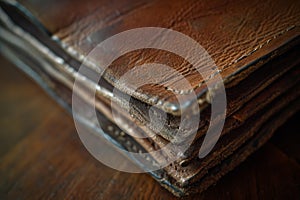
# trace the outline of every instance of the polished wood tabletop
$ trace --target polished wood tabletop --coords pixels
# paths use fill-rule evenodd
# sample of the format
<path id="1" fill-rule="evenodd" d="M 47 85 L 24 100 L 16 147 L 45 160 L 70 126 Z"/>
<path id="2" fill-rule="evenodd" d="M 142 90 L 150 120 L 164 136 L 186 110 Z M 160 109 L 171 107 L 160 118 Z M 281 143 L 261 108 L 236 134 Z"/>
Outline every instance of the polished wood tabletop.
<path id="1" fill-rule="evenodd" d="M 0 88 L 1 93 L 0 104 L 0 123 L 1 127 L 0 140 L 0 199 L 141 199 L 176 199 L 173 195 L 163 188 L 148 174 L 130 174 L 114 170 L 102 164 L 91 156 L 82 144 L 78 136 L 71 116 L 52 99 L 34 82 L 7 60 L 0 56 Z M 216 184 L 203 193 L 191 196 L 186 199 L 300 199 L 300 145 L 300 129 L 299 122 L 300 114 L 298 113 L 276 132 L 272 139 L 237 168 L 225 176 Z"/>

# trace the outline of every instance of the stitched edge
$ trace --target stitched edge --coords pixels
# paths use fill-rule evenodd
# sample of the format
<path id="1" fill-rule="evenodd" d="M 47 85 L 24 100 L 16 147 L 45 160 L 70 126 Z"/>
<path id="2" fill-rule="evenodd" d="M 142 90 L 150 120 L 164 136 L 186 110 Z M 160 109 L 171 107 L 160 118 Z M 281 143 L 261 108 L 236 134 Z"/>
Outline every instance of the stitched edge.
<path id="1" fill-rule="evenodd" d="M 251 51 L 248 53 L 243 55 L 239 58 L 233 61 L 221 69 L 218 69 L 205 80 L 200 81 L 194 88 L 186 90 L 177 90 L 166 86 L 166 90 L 173 92 L 177 94 L 183 95 L 192 93 L 195 89 L 200 88 L 206 82 L 210 80 L 216 76 L 218 74 L 219 74 L 229 67 L 235 64 L 251 55 L 262 48 L 273 40 L 293 29 L 297 27 L 299 27 L 295 25 L 292 25 L 286 29 L 281 31 L 265 42 L 259 45 Z M 84 60 L 85 56 L 77 51 L 72 47 L 69 45 L 65 43 L 59 38 L 55 35 L 54 36 L 53 34 L 52 39 L 61 44 L 63 48 L 67 50 L 71 55 L 75 56 L 78 60 L 82 62 Z M 97 72 L 99 72 L 99 68 L 94 62 L 89 60 L 85 60 L 85 61 L 91 68 Z"/>
<path id="2" fill-rule="evenodd" d="M 232 65 L 246 58 L 263 47 L 268 44 L 273 40 L 293 29 L 300 26 L 296 25 L 293 25 L 289 27 L 288 28 L 281 31 L 265 42 L 261 44 L 248 53 L 233 61 L 222 69 L 218 69 L 212 74 L 211 74 L 207 80 L 203 80 L 194 87 L 194 88 L 186 90 L 178 90 L 167 87 L 166 86 L 166 90 L 168 90 L 176 94 L 183 95 L 189 94 L 191 93 L 196 89 L 201 87 L 207 81 L 215 77 L 215 76 L 223 71 Z M 52 38 L 54 40 L 62 46 L 69 54 L 73 56 L 81 62 L 85 62 L 89 67 L 99 73 L 100 70 L 98 66 L 91 60 L 86 60 L 84 61 L 85 57 L 82 53 L 80 53 L 72 47 L 69 45 L 60 40 L 56 35 L 53 35 Z M 151 98 L 144 98 L 145 102 L 146 102 L 159 107 L 167 112 L 174 114 L 175 111 L 169 109 L 170 105 L 174 105 L 168 101 L 163 100 L 161 99 L 157 101 L 154 102 L 150 101 L 153 97 L 149 97 Z M 198 100 L 199 104 L 206 102 L 206 100 L 204 99 L 200 99 Z M 210 101 L 208 100 L 207 100 L 208 103 Z"/>

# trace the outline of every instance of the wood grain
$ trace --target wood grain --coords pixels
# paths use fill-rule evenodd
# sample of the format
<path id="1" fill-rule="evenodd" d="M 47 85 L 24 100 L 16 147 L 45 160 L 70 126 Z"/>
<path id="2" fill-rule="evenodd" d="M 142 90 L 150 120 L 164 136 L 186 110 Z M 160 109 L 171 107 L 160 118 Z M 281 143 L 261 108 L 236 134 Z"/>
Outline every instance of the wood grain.
<path id="1" fill-rule="evenodd" d="M 71 116 L 56 104 L 44 91 L 6 60 L 1 57 L 0 78 L 1 83 L 0 118 L 1 131 L 0 136 L 0 199 L 176 199 L 173 195 L 164 189 L 147 174 L 132 174 L 120 172 L 109 168 L 94 159 L 86 150 L 81 143 L 75 129 Z M 271 140 L 236 169 L 224 177 L 215 185 L 203 193 L 189 197 L 189 199 L 298 199 L 300 195 L 300 178 L 299 151 L 300 127 L 296 120 L 300 117 L 299 113 L 279 130 Z"/>

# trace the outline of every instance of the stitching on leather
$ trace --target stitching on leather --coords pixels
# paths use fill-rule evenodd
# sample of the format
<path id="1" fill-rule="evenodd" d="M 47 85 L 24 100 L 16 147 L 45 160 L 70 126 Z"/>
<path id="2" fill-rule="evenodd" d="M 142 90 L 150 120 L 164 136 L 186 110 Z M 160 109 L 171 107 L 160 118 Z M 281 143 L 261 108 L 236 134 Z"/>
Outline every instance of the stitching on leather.
<path id="1" fill-rule="evenodd" d="M 282 31 L 272 37 L 262 44 L 261 44 L 257 47 L 247 54 L 242 56 L 229 64 L 222 69 L 217 69 L 217 71 L 212 74 L 207 80 L 203 80 L 194 87 L 194 88 L 186 90 L 178 90 L 167 87 L 166 86 L 166 90 L 168 90 L 180 95 L 188 94 L 192 93 L 195 89 L 200 88 L 207 81 L 213 78 L 218 74 L 222 72 L 223 70 L 240 61 L 251 55 L 255 52 L 260 49 L 264 46 L 268 44 L 273 40 L 280 36 L 297 27 L 299 26 L 297 25 L 293 25 Z M 79 61 L 83 61 L 84 60 L 84 56 L 75 50 L 75 49 L 61 41 L 60 41 L 62 46 L 72 55 L 78 57 Z M 160 100 L 159 103 L 155 103 L 152 105 L 157 105 L 162 104 L 158 107 L 162 107 L 160 108 L 165 109 L 167 108 L 165 107 L 171 103 L 167 101 Z M 99 71 L 99 69 L 95 63 L 89 60 L 85 60 L 85 62 L 97 72 Z M 57 40 L 58 38 L 54 35 L 53 34 L 52 39 Z M 149 98 L 145 100 L 149 100 Z"/>
<path id="2" fill-rule="evenodd" d="M 179 95 L 185 94 L 189 94 L 199 87 L 203 86 L 204 83 L 209 80 L 215 77 L 215 76 L 223 71 L 232 65 L 246 58 L 266 45 L 270 43 L 270 41 L 271 41 L 284 34 L 293 29 L 297 27 L 296 25 L 293 25 L 284 30 L 281 31 L 265 42 L 261 44 L 248 53 L 233 61 L 221 69 L 217 69 L 217 71 L 212 74 L 205 80 L 203 80 L 199 83 L 192 89 L 184 90 L 179 90 L 173 89 L 169 87 L 166 87 L 166 89 L 175 93 L 176 94 L 181 94 Z"/>
<path id="3" fill-rule="evenodd" d="M 149 155 L 143 154 L 142 149 L 133 143 L 129 140 L 127 139 L 126 141 L 126 133 L 117 129 L 115 129 L 113 125 L 109 125 L 105 127 L 107 127 L 107 131 L 111 133 L 111 135 L 114 135 L 118 141 L 119 142 L 129 150 L 134 151 L 132 152 L 137 153 L 148 161 L 153 161 L 150 163 L 154 166 L 159 167 L 158 161 L 157 163 L 155 160 L 155 159 L 150 157 Z"/>
<path id="4" fill-rule="evenodd" d="M 194 90 L 202 86 L 207 81 L 215 77 L 215 76 L 223 71 L 232 65 L 246 58 L 263 47 L 268 44 L 273 40 L 280 36 L 297 27 L 299 26 L 297 25 L 293 25 L 282 31 L 272 37 L 262 44 L 261 44 L 248 53 L 233 61 L 221 69 L 217 69 L 214 73 L 209 76 L 207 80 L 203 80 L 194 87 L 194 88 L 186 90 L 177 90 L 166 86 L 166 90 L 168 90 L 177 94 L 183 95 L 192 93 Z M 73 48 L 62 41 L 55 35 L 54 36 L 53 34 L 52 39 L 56 41 L 60 41 L 62 47 L 66 49 L 70 54 L 76 57 L 79 61 L 83 61 L 85 57 Z M 91 67 L 98 72 L 99 68 L 92 62 L 88 60 L 84 61 Z"/>

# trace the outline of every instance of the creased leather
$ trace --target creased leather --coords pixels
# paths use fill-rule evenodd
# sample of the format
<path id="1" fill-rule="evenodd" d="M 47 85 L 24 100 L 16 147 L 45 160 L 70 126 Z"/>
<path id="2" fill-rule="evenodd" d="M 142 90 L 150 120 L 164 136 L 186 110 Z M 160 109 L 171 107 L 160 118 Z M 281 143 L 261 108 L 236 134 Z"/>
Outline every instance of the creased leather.
<path id="1" fill-rule="evenodd" d="M 200 43 L 210 54 L 218 66 L 225 81 L 228 102 L 226 122 L 220 139 L 210 155 L 203 159 L 196 157 L 206 131 L 210 112 L 205 94 L 206 88 L 202 77 L 196 74 L 194 68 L 183 59 L 169 53 L 153 50 L 135 51 L 118 58 L 106 71 L 104 79 L 97 83 L 110 93 L 113 88 L 116 80 L 136 65 L 151 62 L 164 63 L 183 73 L 195 89 L 199 99 L 199 105 L 203 112 L 204 120 L 200 121 L 197 137 L 183 158 L 152 174 L 165 187 L 175 194 L 180 196 L 202 191 L 231 170 L 265 142 L 280 125 L 299 109 L 299 42 L 300 2 L 279 0 L 255 1 L 132 1 L 102 1 L 91 0 L 83 2 L 78 0 L 46 1 L 21 0 L 17 1 L 0 1 L 0 6 L 11 20 L 12 26 L 3 21 L 3 14 L 0 21 L 1 28 L 0 41 L 5 48 L 0 48 L 2 52 L 37 81 L 69 109 L 71 104 L 71 91 L 75 76 L 64 69 L 54 58 L 60 57 L 69 68 L 77 71 L 83 56 L 87 55 L 92 48 L 109 36 L 128 29 L 147 26 L 156 26 L 174 29 L 188 35 Z M 173 139 L 172 132 L 177 128 L 181 113 L 172 113 L 163 106 L 177 104 L 174 94 L 182 92 L 167 88 L 153 85 L 143 87 L 133 94 L 134 98 L 131 105 L 133 118 L 120 111 L 123 122 L 131 127 L 131 131 L 147 135 L 153 133 L 158 134 L 152 138 L 143 139 L 133 138 L 124 133 L 114 124 L 110 109 L 110 98 L 101 91 L 97 93 L 96 108 L 106 135 L 117 141 L 127 150 L 148 152 L 160 148 Z M 154 132 L 152 127 L 146 127 L 148 107 L 156 103 L 148 100 L 156 98 L 166 103 L 156 107 L 168 113 L 169 126 L 159 133 Z M 161 159 L 175 153 L 171 148 L 149 160 L 159 164 Z M 84 92 L 79 94 L 83 101 L 89 101 Z M 20 28 L 25 34 L 19 34 L 13 26 Z M 118 87 L 120 91 L 127 93 L 127 88 Z M 41 51 L 44 47 L 48 51 Z"/>
<path id="2" fill-rule="evenodd" d="M 235 82 L 242 77 L 247 75 L 239 72 L 239 79 L 235 73 L 245 68 L 248 64 L 269 53 L 292 38 L 299 36 L 300 8 L 299 1 L 288 0 L 246 1 L 155 1 L 148 2 L 144 1 L 119 1 L 115 2 L 107 1 L 91 1 L 83 3 L 79 1 L 44 1 L 40 3 L 34 1 L 19 1 L 38 19 L 62 48 L 80 61 L 80 55 L 86 55 L 100 42 L 112 35 L 122 31 L 138 27 L 153 26 L 169 28 L 179 31 L 191 37 L 201 44 L 210 54 L 221 71 L 221 76 L 230 82 Z M 106 76 L 107 80 L 114 86 L 114 80 L 118 80 L 124 71 L 131 69 L 140 60 L 146 62 L 156 59 L 163 59 L 164 54 L 146 55 L 137 52 L 120 61 L 123 65 L 112 65 Z M 171 88 L 169 90 L 162 87 L 144 87 L 134 93 L 134 97 L 146 103 L 154 104 L 148 100 L 156 97 L 168 104 L 176 104 L 176 99 Z M 184 69 L 188 65 L 181 65 L 179 60 L 178 64 L 173 67 L 179 71 L 187 71 L 184 76 L 196 90 L 199 95 L 206 89 L 201 76 L 192 69 Z M 118 88 L 125 92 L 128 88 Z M 177 59 L 172 59 L 175 64 Z M 234 74 L 234 79 L 229 78 Z M 144 94 L 149 94 L 146 99 Z"/>

